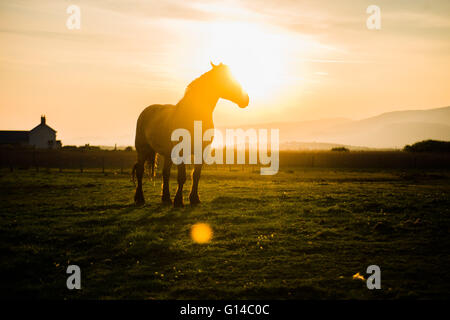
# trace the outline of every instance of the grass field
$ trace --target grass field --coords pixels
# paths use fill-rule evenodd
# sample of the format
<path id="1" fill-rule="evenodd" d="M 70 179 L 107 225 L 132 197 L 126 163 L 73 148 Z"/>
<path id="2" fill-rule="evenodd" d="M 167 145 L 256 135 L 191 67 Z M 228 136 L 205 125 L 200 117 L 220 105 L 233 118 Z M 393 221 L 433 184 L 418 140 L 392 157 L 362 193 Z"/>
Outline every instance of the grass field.
<path id="1" fill-rule="evenodd" d="M 187 201 L 188 187 L 185 194 L 186 208 L 176 209 L 160 205 L 160 179 L 155 183 L 145 180 L 144 191 L 147 203 L 144 207 L 135 207 L 132 202 L 134 187 L 127 174 L 83 172 L 36 172 L 32 170 L 0 171 L 0 250 L 1 296 L 9 298 L 106 299 L 254 299 L 341 299 L 450 298 L 450 171 L 310 169 L 292 167 L 281 171 L 277 176 L 262 176 L 254 172 L 205 169 L 200 182 L 201 205 L 191 209 Z M 189 237 L 190 226 L 198 222 L 209 223 L 215 235 L 209 244 L 196 244 Z M 358 272 L 366 277 L 366 267 L 373 264 L 381 267 L 381 290 L 368 290 L 365 282 L 351 277 Z M 82 289 L 69 291 L 66 287 L 66 269 L 69 264 L 80 265 L 82 277 Z M 171 189 L 174 196 L 176 185 L 174 171 Z"/>

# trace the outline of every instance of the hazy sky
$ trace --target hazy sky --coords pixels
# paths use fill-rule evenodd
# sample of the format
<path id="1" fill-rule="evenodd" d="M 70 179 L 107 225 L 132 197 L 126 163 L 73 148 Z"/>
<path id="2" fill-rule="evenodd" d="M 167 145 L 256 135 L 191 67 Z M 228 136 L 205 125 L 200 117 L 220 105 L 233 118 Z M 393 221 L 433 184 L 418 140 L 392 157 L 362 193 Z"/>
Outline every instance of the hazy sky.
<path id="1" fill-rule="evenodd" d="M 308 120 L 335 117 L 358 119 L 394 110 L 435 108 L 450 105 L 450 1 L 401 0 L 341 1 L 248 0 L 238 1 L 137 0 L 74 0 L 0 1 L 0 130 L 28 130 L 37 125 L 41 114 L 46 114 L 48 124 L 58 131 L 58 137 L 65 144 L 133 145 L 136 118 L 146 106 L 156 103 L 177 103 L 191 80 L 209 69 L 209 61 L 227 63 L 250 95 L 250 107 L 241 109 L 229 102 L 220 101 L 213 116 L 217 125 Z M 81 8 L 81 30 L 70 30 L 66 27 L 67 7 L 73 3 Z M 369 30 L 366 26 L 368 5 L 378 5 L 381 10 L 381 30 Z"/>

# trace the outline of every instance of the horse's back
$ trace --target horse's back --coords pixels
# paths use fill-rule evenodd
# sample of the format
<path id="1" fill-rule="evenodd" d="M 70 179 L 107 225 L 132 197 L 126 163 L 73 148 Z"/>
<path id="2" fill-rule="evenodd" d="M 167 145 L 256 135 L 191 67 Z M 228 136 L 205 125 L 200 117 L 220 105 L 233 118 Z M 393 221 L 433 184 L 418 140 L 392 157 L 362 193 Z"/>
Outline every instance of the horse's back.
<path id="1" fill-rule="evenodd" d="M 137 150 L 148 145 L 155 151 L 163 155 L 170 151 L 171 145 L 170 137 L 171 133 L 171 124 L 175 107 L 174 105 L 166 104 L 165 105 L 159 104 L 155 104 L 147 107 L 142 111 L 137 121 L 135 145 Z"/>

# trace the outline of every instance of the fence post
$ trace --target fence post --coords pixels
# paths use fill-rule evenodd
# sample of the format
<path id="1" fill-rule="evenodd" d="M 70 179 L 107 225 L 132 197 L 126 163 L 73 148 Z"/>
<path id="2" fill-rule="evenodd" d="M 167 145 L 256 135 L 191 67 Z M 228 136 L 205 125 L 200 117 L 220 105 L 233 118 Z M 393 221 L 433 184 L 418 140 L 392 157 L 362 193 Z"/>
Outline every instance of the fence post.
<path id="1" fill-rule="evenodd" d="M 105 160 L 103 155 L 102 160 L 102 173 L 105 173 Z"/>

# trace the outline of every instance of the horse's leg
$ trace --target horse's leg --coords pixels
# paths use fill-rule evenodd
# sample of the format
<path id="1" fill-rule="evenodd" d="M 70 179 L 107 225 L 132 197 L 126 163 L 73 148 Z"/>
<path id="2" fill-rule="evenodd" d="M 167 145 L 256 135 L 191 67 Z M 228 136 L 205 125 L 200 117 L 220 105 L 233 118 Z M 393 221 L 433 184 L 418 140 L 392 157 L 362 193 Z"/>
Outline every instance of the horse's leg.
<path id="1" fill-rule="evenodd" d="M 169 182 L 170 176 L 170 172 L 172 164 L 172 161 L 170 157 L 166 156 L 164 158 L 163 176 L 162 195 L 162 202 L 166 204 L 172 204 L 172 202 L 170 196 Z"/>
<path id="2" fill-rule="evenodd" d="M 192 186 L 191 191 L 189 196 L 190 202 L 191 205 L 195 205 L 200 203 L 200 202 L 198 194 L 198 185 L 201 173 L 202 165 L 203 164 L 198 164 L 194 166 L 194 168 L 192 176 Z"/>
<path id="3" fill-rule="evenodd" d="M 144 171 L 144 165 L 146 158 L 144 154 L 145 153 L 138 152 L 138 160 L 133 170 L 136 170 L 136 175 L 138 183 L 136 189 L 134 199 L 136 205 L 142 205 L 145 203 L 144 194 L 143 196 L 142 182 Z"/>
<path id="4" fill-rule="evenodd" d="M 178 186 L 176 195 L 174 199 L 174 206 L 177 207 L 182 207 L 184 206 L 183 201 L 183 193 L 182 195 L 183 190 L 183 186 L 186 180 L 186 171 L 185 164 L 183 163 L 179 165 L 178 166 L 178 179 L 177 177 Z"/>

